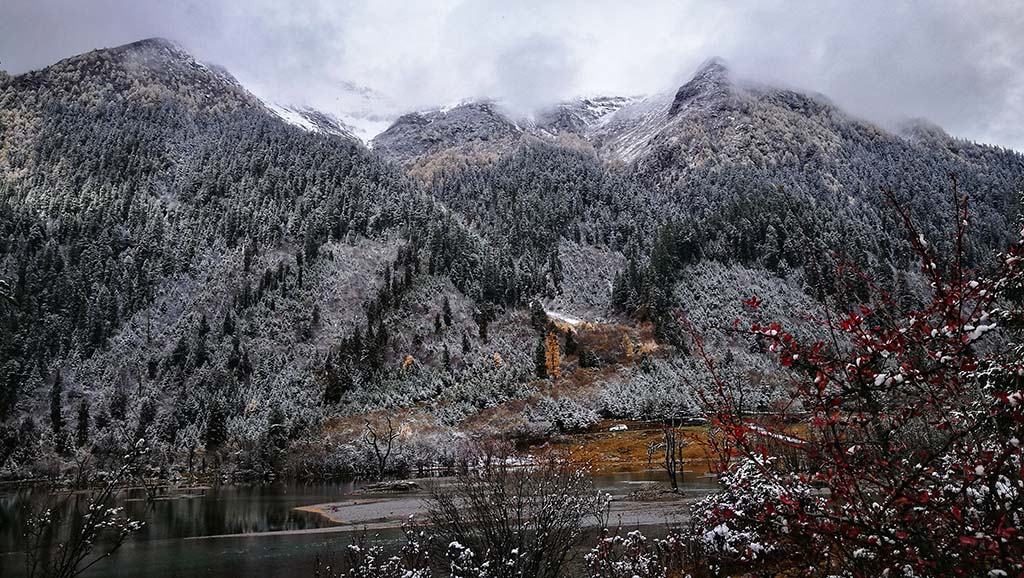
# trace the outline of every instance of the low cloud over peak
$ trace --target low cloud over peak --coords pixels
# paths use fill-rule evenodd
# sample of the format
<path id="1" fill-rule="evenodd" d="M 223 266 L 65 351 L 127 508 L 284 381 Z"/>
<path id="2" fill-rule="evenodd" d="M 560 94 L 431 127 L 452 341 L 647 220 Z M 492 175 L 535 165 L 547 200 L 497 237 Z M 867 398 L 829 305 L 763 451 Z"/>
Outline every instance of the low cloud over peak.
<path id="1" fill-rule="evenodd" d="M 338 110 L 350 105 L 351 83 L 370 87 L 381 94 L 383 115 L 473 98 L 492 98 L 525 115 L 550 102 L 579 94 L 635 94 L 679 87 L 710 55 L 722 56 L 735 76 L 823 93 L 850 112 L 891 126 L 909 117 L 926 117 L 955 135 L 1024 150 L 1024 35 L 1024 8 L 1013 1 L 908 3 L 870 2 L 739 2 L 726 5 L 671 1 L 629 4 L 600 0 L 584 2 L 519 2 L 443 0 L 428 2 L 310 0 L 285 4 L 270 0 L 93 0 L 8 0 L 0 6 L 0 67 L 17 74 L 96 47 L 113 46 L 148 37 L 174 38 L 201 59 L 223 65 L 257 93 L 272 100 Z"/>

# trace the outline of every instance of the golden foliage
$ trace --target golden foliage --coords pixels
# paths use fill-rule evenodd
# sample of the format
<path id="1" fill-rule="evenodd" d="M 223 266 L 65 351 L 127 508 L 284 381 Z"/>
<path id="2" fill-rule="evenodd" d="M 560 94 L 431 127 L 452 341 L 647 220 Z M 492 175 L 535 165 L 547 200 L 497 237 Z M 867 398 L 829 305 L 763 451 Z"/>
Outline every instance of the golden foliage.
<path id="1" fill-rule="evenodd" d="M 560 375 L 560 365 L 561 361 L 559 347 L 558 338 L 554 331 L 547 333 L 546 342 L 546 367 L 548 375 L 557 380 Z"/>
<path id="2" fill-rule="evenodd" d="M 626 359 L 632 359 L 635 353 L 635 349 L 632 341 L 628 333 L 623 332 L 623 345 Z"/>

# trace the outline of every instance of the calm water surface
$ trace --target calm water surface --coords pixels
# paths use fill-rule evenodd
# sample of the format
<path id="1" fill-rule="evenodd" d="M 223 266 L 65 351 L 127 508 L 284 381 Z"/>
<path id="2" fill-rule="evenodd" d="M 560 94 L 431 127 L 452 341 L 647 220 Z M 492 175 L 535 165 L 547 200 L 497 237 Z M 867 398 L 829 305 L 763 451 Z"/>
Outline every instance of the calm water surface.
<path id="1" fill-rule="evenodd" d="M 128 492 L 123 498 L 126 511 L 131 517 L 146 521 L 146 526 L 109 559 L 101 561 L 83 576 L 90 578 L 109 577 L 183 578 L 191 577 L 240 578 L 300 578 L 311 575 L 317 556 L 327 561 L 338 558 L 345 545 L 355 538 L 360 529 L 332 522 L 319 514 L 296 510 L 297 507 L 356 499 L 363 500 L 374 498 L 352 493 L 361 486 L 358 482 L 314 484 L 284 483 L 261 485 L 226 485 L 197 490 L 171 490 L 157 501 L 146 501 L 142 490 Z M 22 538 L 17 533 L 29 506 L 39 506 L 54 498 L 42 489 L 0 490 L 0 576 L 16 578 L 25 576 Z M 595 480 L 597 487 L 612 494 L 623 495 L 641 487 L 650 480 L 662 480 L 662 476 L 652 473 L 605 475 Z M 408 506 L 409 495 L 376 496 L 381 501 L 381 521 L 387 518 L 389 501 Z M 695 494 L 706 493 L 716 486 L 706 479 L 688 481 L 685 490 Z M 401 535 L 398 530 L 376 530 L 379 541 L 397 541 Z"/>

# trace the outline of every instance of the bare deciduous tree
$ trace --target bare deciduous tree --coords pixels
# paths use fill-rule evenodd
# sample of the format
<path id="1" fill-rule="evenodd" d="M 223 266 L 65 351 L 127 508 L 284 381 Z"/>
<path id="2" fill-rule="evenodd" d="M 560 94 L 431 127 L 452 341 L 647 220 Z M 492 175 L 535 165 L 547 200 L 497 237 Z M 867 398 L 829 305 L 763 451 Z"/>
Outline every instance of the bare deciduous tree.
<path id="1" fill-rule="evenodd" d="M 118 494 L 132 483 L 146 451 L 144 440 L 140 441 L 125 455 L 122 464 L 99 488 L 88 495 L 84 512 L 78 506 L 81 494 L 70 494 L 53 507 L 46 508 L 29 516 L 24 532 L 27 542 L 27 575 L 31 578 L 74 578 L 118 550 L 128 537 L 143 526 L 143 522 L 122 515 L 122 508 L 115 505 Z M 79 459 L 73 487 L 86 487 L 94 470 L 89 466 L 90 459 Z M 104 546 L 96 552 L 99 544 Z"/>
<path id="2" fill-rule="evenodd" d="M 393 419 L 391 415 L 384 415 L 384 428 L 372 423 L 369 419 L 365 420 L 365 428 L 363 436 L 363 440 L 373 449 L 377 462 L 377 474 L 378 480 L 383 480 L 386 472 L 387 462 L 392 452 L 395 441 L 399 438 L 399 433 L 395 428 Z"/>
<path id="3" fill-rule="evenodd" d="M 653 465 L 653 457 L 658 451 L 661 445 L 661 443 L 655 440 L 647 443 L 646 448 L 647 461 L 647 465 L 648 469 L 651 469 Z"/>
<path id="4" fill-rule="evenodd" d="M 683 449 L 688 446 L 690 442 L 684 435 L 680 428 L 677 427 L 674 419 L 668 419 L 663 426 L 663 447 L 664 451 L 663 466 L 667 473 L 673 490 L 678 491 L 679 476 L 681 475 L 684 462 Z"/>
<path id="5" fill-rule="evenodd" d="M 428 498 L 428 514 L 439 557 L 453 559 L 452 575 L 469 576 L 484 562 L 492 578 L 556 578 L 574 556 L 585 527 L 585 518 L 601 516 L 603 500 L 594 489 L 590 475 L 554 457 L 548 457 L 535 467 L 526 468 L 510 466 L 507 460 L 497 460 L 490 466 L 459 477 L 454 487 L 437 487 Z"/>

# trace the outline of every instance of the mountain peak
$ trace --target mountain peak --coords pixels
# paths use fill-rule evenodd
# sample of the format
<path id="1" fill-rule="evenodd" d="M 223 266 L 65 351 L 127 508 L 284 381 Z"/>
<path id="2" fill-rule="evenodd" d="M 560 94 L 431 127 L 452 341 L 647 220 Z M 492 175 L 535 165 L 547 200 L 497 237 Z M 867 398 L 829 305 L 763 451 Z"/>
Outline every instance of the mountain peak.
<path id="1" fill-rule="evenodd" d="M 540 112 L 537 121 L 537 125 L 544 130 L 554 133 L 569 133 L 582 135 L 587 131 L 609 120 L 613 114 L 622 108 L 640 100 L 643 97 L 632 96 L 628 97 L 596 95 L 592 96 L 583 96 L 557 103 Z"/>
<path id="2" fill-rule="evenodd" d="M 100 52 L 106 52 L 114 56 L 123 57 L 152 59 L 150 58 L 181 60 L 193 60 L 192 55 L 182 46 L 176 42 L 162 37 L 152 37 L 105 49 L 101 49 Z"/>
<path id="3" fill-rule="evenodd" d="M 713 57 L 704 61 L 690 80 L 678 90 L 669 111 L 669 117 L 674 116 L 699 97 L 706 96 L 713 98 L 727 95 L 731 89 L 731 74 L 724 60 L 718 57 Z"/>
<path id="4" fill-rule="evenodd" d="M 700 78 L 728 82 L 730 75 L 730 70 L 726 61 L 719 56 L 714 56 L 705 60 L 698 68 L 694 75 L 694 79 Z"/>
<path id="5" fill-rule="evenodd" d="M 897 134 L 915 142 L 941 142 L 950 140 L 952 137 L 942 128 L 938 125 L 924 118 L 918 117 L 903 120 L 896 126 Z"/>
<path id="6" fill-rule="evenodd" d="M 259 108 L 262 104 L 253 96 L 228 72 L 220 67 L 200 62 L 180 45 L 171 40 L 155 37 L 113 47 L 97 49 L 62 60 L 42 69 L 25 73 L 11 80 L 19 90 L 38 90 L 44 86 L 68 102 L 78 101 L 85 94 L 97 102 L 131 100 L 134 104 L 153 103 L 165 98 L 175 98 L 191 107 L 229 109 L 238 107 Z"/>
<path id="7" fill-rule="evenodd" d="M 160 48 L 176 50 L 182 50 L 181 45 L 174 41 L 164 37 L 150 37 L 128 43 L 114 48 L 123 50 L 140 49 L 149 49 Z"/>
<path id="8" fill-rule="evenodd" d="M 498 103 L 488 99 L 463 101 L 436 109 L 402 115 L 386 130 L 375 137 L 371 143 L 372 148 L 387 157 L 403 163 L 410 163 L 441 152 L 452 151 L 472 152 L 492 154 L 506 149 L 523 134 L 524 129 L 503 113 Z"/>

